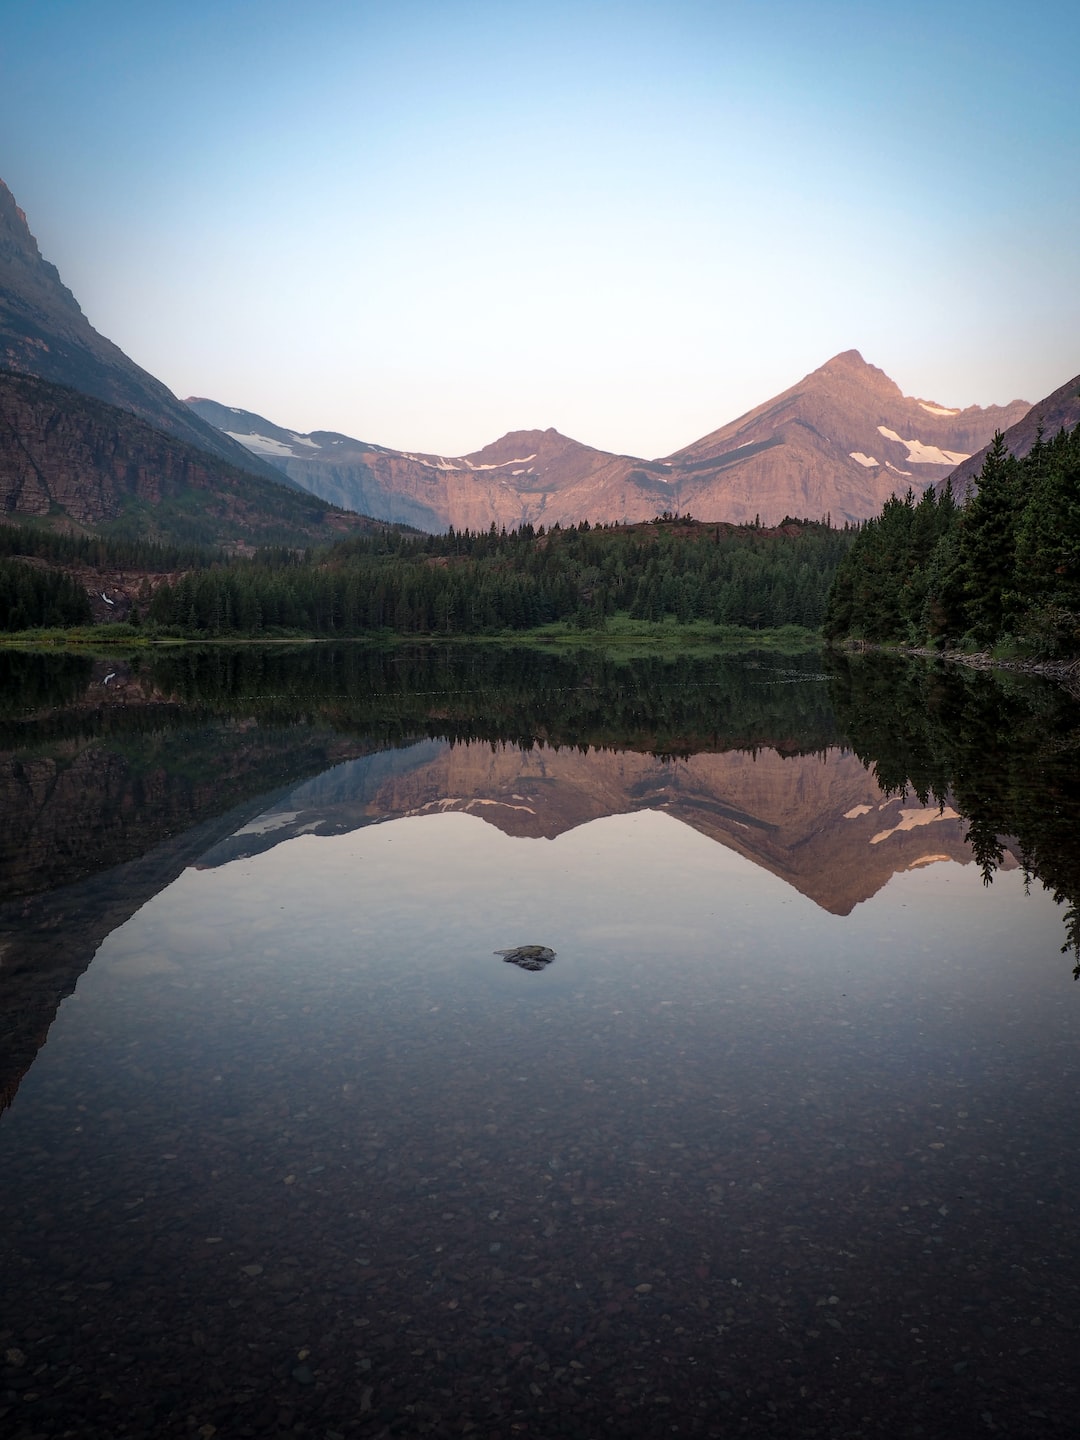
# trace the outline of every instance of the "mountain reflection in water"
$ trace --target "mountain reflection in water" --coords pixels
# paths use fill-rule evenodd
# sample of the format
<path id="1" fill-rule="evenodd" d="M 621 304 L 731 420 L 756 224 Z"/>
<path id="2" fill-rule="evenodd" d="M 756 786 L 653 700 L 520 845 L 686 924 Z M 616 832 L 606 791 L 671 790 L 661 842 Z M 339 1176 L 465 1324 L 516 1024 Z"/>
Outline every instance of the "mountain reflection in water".
<path id="1" fill-rule="evenodd" d="M 2 656 L 0 785 L 9 822 L 0 859 L 0 1024 L 2 1253 L 0 1418 L 12 1435 L 672 1435 L 1057 1434 L 1073 1423 L 1080 1257 L 1075 1221 L 1077 992 L 1058 948 L 1077 946 L 1077 709 L 1049 686 L 873 658 L 631 661 L 476 650 L 307 649 L 146 657 L 139 665 Z M 552 947 L 559 959 L 536 975 L 503 963 L 496 952 L 529 942 Z"/>
<path id="2" fill-rule="evenodd" d="M 283 795 L 278 804 L 204 854 L 199 864 L 209 866 L 256 854 L 301 834 L 340 834 L 377 821 L 455 811 L 472 814 L 511 836 L 549 839 L 603 816 L 661 810 L 773 873 L 829 911 L 843 916 L 882 887 L 894 873 L 945 858 L 967 863 L 973 858 L 964 838 L 966 825 L 951 808 L 905 802 L 901 795 L 886 796 L 859 759 L 850 751 L 831 749 L 819 754 L 782 756 L 768 749 L 665 758 L 628 752 L 425 741 L 402 750 L 347 762 Z"/>

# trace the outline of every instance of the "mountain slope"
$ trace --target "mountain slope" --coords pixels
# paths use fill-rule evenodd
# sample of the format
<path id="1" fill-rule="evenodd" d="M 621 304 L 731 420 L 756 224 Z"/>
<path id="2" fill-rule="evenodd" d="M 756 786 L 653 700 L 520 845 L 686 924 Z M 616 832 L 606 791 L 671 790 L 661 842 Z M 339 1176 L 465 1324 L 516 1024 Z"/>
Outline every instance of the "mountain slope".
<path id="1" fill-rule="evenodd" d="M 1062 428 L 1071 429 L 1080 423 L 1080 374 L 1044 399 L 1038 402 L 1019 420 L 1003 432 L 1007 451 L 1018 458 L 1022 458 L 1030 452 L 1040 431 L 1049 439 Z M 988 443 L 972 455 L 952 473 L 953 486 L 958 494 L 963 495 L 981 470 L 989 448 Z"/>
<path id="2" fill-rule="evenodd" d="M 163 432 L 126 410 L 35 377 L 0 370 L 0 513 L 6 517 L 63 515 L 88 530 L 126 530 L 143 538 L 195 543 L 247 545 L 328 543 L 371 523 L 364 518 L 330 509 L 314 496 L 241 469 Z"/>
<path id="3" fill-rule="evenodd" d="M 890 494 L 911 488 L 918 494 L 947 475 L 1002 427 L 1017 422 L 1029 407 L 1027 402 L 960 410 L 905 396 L 890 378 L 852 349 L 836 356 L 787 391 L 670 457 L 673 470 L 681 471 L 680 495 L 687 507 L 706 518 L 702 506 L 721 488 L 741 519 L 759 511 L 764 520 L 781 507 L 791 514 L 818 517 L 831 511 L 834 521 L 863 519 L 877 513 Z"/>
<path id="4" fill-rule="evenodd" d="M 597 450 L 566 437 L 554 430 L 512 432 L 470 456 L 454 457 L 399 451 L 326 430 L 302 436 L 259 415 L 193 396 L 185 402 L 201 417 L 276 466 L 293 482 L 332 503 L 384 519 L 435 531 L 454 528 L 487 529 L 491 523 L 512 528 L 524 522 L 564 523 L 590 515 L 597 494 L 605 496 L 608 510 L 621 503 L 620 519 L 650 518 L 666 506 L 662 482 L 643 504 L 640 487 L 625 484 L 628 473 L 643 463 Z"/>
<path id="5" fill-rule="evenodd" d="M 904 396 L 895 383 L 853 350 L 837 356 L 782 394 L 670 456 L 652 461 L 600 451 L 549 430 L 512 432 L 479 451 L 459 457 L 399 452 L 330 431 L 299 435 L 254 414 L 195 397 L 187 402 L 198 415 L 276 466 L 293 481 L 335 503 L 386 519 L 403 520 L 429 530 L 561 523 L 642 521 L 668 510 L 689 513 L 700 519 L 777 523 L 787 515 L 814 518 L 830 514 L 834 522 L 870 518 L 894 491 L 923 490 L 1028 411 L 1028 402 L 960 410 Z"/>
<path id="6" fill-rule="evenodd" d="M 246 471 L 280 481 L 270 466 L 198 418 L 159 381 L 138 366 L 90 325 L 71 291 L 63 283 L 55 267 L 43 259 L 25 218 L 7 187 L 0 180 L 0 367 L 63 385 L 136 414 L 156 428 Z"/>

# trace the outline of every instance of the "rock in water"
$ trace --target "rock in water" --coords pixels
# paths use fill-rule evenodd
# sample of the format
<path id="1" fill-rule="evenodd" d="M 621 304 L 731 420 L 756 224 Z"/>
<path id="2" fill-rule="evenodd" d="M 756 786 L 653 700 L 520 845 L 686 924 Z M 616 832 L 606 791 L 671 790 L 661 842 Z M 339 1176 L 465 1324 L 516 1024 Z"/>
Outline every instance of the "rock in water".
<path id="1" fill-rule="evenodd" d="M 527 945 L 493 952 L 503 958 L 506 962 L 514 964 L 524 970 L 536 972 L 544 969 L 555 957 L 555 952 L 549 947 L 538 945 Z"/>

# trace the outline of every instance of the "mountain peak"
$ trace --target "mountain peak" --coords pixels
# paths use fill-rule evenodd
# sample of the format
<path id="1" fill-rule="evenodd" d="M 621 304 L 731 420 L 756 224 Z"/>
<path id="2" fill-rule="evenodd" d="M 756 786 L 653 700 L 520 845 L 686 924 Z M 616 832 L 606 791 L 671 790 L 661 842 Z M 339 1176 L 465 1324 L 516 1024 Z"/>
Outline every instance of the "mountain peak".
<path id="1" fill-rule="evenodd" d="M 849 383 L 854 383 L 892 397 L 902 396 L 900 388 L 884 371 L 868 362 L 857 349 L 849 349 L 834 356 L 811 374 L 839 378 Z"/>
<path id="2" fill-rule="evenodd" d="M 0 367 L 71 389 L 131 412 L 173 437 L 266 478 L 278 479 L 274 471 L 205 423 L 178 401 L 163 383 L 145 371 L 91 325 L 54 265 L 44 259 L 24 215 L 6 184 L 0 181 Z"/>
<path id="3" fill-rule="evenodd" d="M 842 368 L 872 369 L 877 368 L 868 365 L 861 353 L 858 349 L 848 349 L 834 356 L 819 368 L 823 370 Z"/>

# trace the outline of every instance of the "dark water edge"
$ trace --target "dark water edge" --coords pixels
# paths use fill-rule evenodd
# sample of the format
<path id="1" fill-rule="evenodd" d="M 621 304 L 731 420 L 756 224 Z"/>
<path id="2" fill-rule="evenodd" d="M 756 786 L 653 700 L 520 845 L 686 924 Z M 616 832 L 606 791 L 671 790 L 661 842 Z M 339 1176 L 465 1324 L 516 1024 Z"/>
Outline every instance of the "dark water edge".
<path id="1" fill-rule="evenodd" d="M 1080 1269 L 1075 933 L 1080 722 L 1067 697 L 1045 685 L 881 658 L 643 662 L 417 653 L 358 658 L 187 656 L 160 666 L 35 669 L 0 716 L 15 836 L 2 865 L 0 1000 L 8 1042 L 37 994 L 38 1052 L 0 1125 L 0 1425 L 13 1436 L 274 1435 L 1059 1435 L 1075 1426 Z M 542 975 L 520 974 L 490 952 L 524 940 L 553 943 L 558 957 Z"/>

